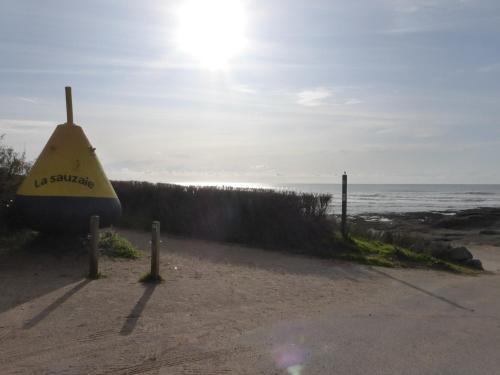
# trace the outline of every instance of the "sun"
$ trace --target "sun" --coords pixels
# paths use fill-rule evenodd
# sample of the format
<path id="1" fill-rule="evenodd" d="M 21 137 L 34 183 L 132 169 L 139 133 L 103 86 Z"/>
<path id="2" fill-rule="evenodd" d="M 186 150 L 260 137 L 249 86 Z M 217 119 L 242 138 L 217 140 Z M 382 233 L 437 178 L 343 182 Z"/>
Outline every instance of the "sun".
<path id="1" fill-rule="evenodd" d="M 176 41 L 180 50 L 192 56 L 202 67 L 210 69 L 227 69 L 230 60 L 243 50 L 246 44 L 245 31 L 247 20 L 244 4 L 242 0 L 187 0 L 178 10 L 178 26 L 176 34 Z"/>

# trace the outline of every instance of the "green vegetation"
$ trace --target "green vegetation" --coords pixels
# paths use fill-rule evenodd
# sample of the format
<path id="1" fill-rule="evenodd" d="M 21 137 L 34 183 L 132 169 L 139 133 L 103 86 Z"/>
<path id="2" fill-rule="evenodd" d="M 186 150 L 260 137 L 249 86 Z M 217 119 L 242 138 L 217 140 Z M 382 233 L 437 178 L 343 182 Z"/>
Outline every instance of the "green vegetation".
<path id="1" fill-rule="evenodd" d="M 132 259 L 136 259 L 141 256 L 141 252 L 137 249 L 126 239 L 114 231 L 109 230 L 102 233 L 101 234 L 98 245 L 101 250 L 102 254 L 110 257 Z"/>
<path id="2" fill-rule="evenodd" d="M 372 239 L 365 228 L 351 227 L 352 237 L 345 240 L 335 233 L 335 222 L 326 215 L 331 196 L 256 189 L 243 189 L 185 186 L 128 181 L 114 181 L 113 185 L 123 206 L 122 226 L 140 229 L 150 229 L 151 220 L 160 220 L 163 231 L 173 234 L 219 241 L 233 242 L 330 258 L 337 258 L 372 265 L 390 267 L 424 267 L 471 274 L 478 272 L 433 256 L 427 252 L 411 250 L 421 239 L 410 236 L 400 235 L 395 238 L 389 233 L 382 238 Z M 25 156 L 2 144 L 3 136 L 0 136 L 0 253 L 20 249 L 35 251 L 64 252 L 87 251 L 88 241 L 79 237 L 42 234 L 20 228 L 9 209 L 17 188 L 30 167 L 30 163 L 26 162 Z M 98 242 L 103 254 L 112 257 L 135 259 L 142 255 L 129 241 L 112 231 L 105 231 Z M 159 282 L 148 273 L 140 279 L 144 282 Z"/>
<path id="3" fill-rule="evenodd" d="M 29 230 L 17 230 L 9 232 L 4 232 L 0 231 L 0 254 L 5 253 L 12 251 L 17 251 L 23 249 L 35 240 L 38 234 L 39 233 Z"/>
<path id="4" fill-rule="evenodd" d="M 92 277 L 89 274 L 87 277 L 92 280 L 96 280 L 105 278 L 108 277 L 100 272 L 98 272 L 97 275 Z"/>
<path id="5" fill-rule="evenodd" d="M 358 234 L 346 240 L 335 234 L 335 222 L 327 217 L 326 212 L 332 196 L 271 191 L 267 190 L 182 186 L 141 182 L 130 182 L 114 181 L 113 185 L 122 203 L 124 216 L 121 225 L 141 229 L 149 229 L 152 220 L 160 220 L 163 231 L 178 235 L 222 241 L 241 243 L 249 245 L 329 258 L 348 260 L 370 265 L 389 267 L 415 267 L 430 268 L 468 274 L 477 273 L 470 269 L 425 253 L 410 250 L 408 245 L 401 246 L 368 239 Z M 141 280 L 148 280 L 147 274 Z M 411 245 L 410 238 L 406 238 Z"/>
<path id="6" fill-rule="evenodd" d="M 311 252 L 325 247 L 325 238 L 330 238 L 332 231 L 332 223 L 325 215 L 332 196 L 254 189 L 243 189 L 185 186 L 128 181 L 114 181 L 113 185 L 122 205 L 123 211 L 122 226 L 140 229 L 150 229 L 151 221 L 156 220 L 161 222 L 162 231 L 177 235 L 220 241 L 239 243 L 267 248 L 273 248 Z"/>
<path id="7" fill-rule="evenodd" d="M 15 226 L 15 220 L 10 215 L 9 209 L 18 187 L 30 168 L 31 164 L 27 162 L 24 153 L 20 154 L 16 152 L 13 148 L 7 146 L 2 143 L 4 136 L 0 134 L 0 234 L 7 232 L 11 232 L 13 227 Z"/>
<path id="8" fill-rule="evenodd" d="M 147 273 L 140 278 L 139 281 L 145 283 L 159 283 L 163 282 L 163 278 L 161 276 L 155 277 L 150 273 Z"/>
<path id="9" fill-rule="evenodd" d="M 89 244 L 88 239 L 81 237 L 72 235 L 68 236 L 40 233 L 29 230 L 18 230 L 11 233 L 0 233 L 0 254 L 15 251 L 20 251 L 39 252 L 56 254 L 73 253 L 87 253 Z M 102 254 L 110 257 L 117 258 L 136 259 L 142 256 L 141 252 L 137 249 L 126 239 L 115 232 L 108 230 L 101 233 L 100 239 L 98 245 Z"/>
<path id="10" fill-rule="evenodd" d="M 22 250 L 32 252 L 47 253 L 49 254 L 60 255 L 68 253 L 78 253 L 82 254 L 87 252 L 87 240 L 81 237 L 72 235 L 59 235 L 48 233 L 31 232 L 34 233 L 32 240 L 26 243 Z"/>
<path id="11" fill-rule="evenodd" d="M 429 268 L 449 271 L 451 272 L 467 274 L 476 274 L 477 271 L 432 256 L 427 254 L 416 252 L 406 248 L 402 248 L 394 245 L 372 240 L 363 239 L 355 237 L 351 237 L 345 244 L 345 248 L 334 256 L 339 259 L 347 260 L 375 266 L 394 267 Z"/>

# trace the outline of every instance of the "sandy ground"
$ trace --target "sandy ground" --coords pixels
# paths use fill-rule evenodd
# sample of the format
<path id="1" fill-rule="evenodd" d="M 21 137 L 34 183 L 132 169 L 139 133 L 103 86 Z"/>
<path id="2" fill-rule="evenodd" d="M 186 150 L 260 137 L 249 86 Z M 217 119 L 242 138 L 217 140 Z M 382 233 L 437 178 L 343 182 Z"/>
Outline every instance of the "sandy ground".
<path id="1" fill-rule="evenodd" d="M 147 255 L 136 261 L 101 258 L 100 265 L 105 278 L 93 281 L 85 280 L 86 255 L 9 255 L 0 258 L 0 374 L 339 374 L 500 374 L 500 247 L 475 245 L 473 250 L 491 272 L 475 277 L 423 270 L 384 269 L 195 240 L 163 237 L 161 263 L 165 282 L 159 285 L 143 285 L 137 281 L 148 270 L 149 262 Z M 149 233 L 121 231 L 142 250 L 149 249 Z"/>

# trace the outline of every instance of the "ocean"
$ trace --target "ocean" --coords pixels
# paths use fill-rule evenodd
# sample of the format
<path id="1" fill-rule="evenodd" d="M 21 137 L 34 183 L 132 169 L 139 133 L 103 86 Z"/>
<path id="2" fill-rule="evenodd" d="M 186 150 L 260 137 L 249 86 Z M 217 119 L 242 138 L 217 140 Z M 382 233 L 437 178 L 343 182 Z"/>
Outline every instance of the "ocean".
<path id="1" fill-rule="evenodd" d="M 405 185 L 397 184 L 348 184 L 348 214 L 374 213 L 434 211 L 456 211 L 466 209 L 482 207 L 500 207 L 500 185 L 437 185 L 409 184 Z M 285 184 L 270 186 L 271 188 L 316 193 L 328 193 L 333 195 L 333 213 L 340 213 L 341 205 L 341 184 Z"/>
<path id="2" fill-rule="evenodd" d="M 500 207 L 500 185 L 417 184 L 348 184 L 348 214 L 403 212 L 440 211 L 456 211 L 466 209 L 482 207 Z M 341 209 L 341 184 L 293 184 L 223 183 L 201 183 L 196 185 L 227 186 L 287 190 L 311 193 L 326 193 L 334 195 L 330 209 L 335 214 L 339 214 Z"/>

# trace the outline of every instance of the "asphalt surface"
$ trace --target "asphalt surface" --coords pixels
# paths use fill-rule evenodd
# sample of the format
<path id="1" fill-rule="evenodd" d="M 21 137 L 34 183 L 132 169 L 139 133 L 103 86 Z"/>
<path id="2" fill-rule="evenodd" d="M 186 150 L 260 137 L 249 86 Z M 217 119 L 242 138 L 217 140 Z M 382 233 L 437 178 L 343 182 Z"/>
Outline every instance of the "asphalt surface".
<path id="1" fill-rule="evenodd" d="M 290 374 L 493 374 L 500 374 L 500 275 L 496 273 L 477 277 L 457 277 L 425 271 L 371 268 L 370 271 L 379 276 L 367 282 L 374 282 L 384 290 L 379 291 L 380 303 L 368 301 L 360 306 L 335 305 L 302 318 L 283 322 L 246 333 L 245 338 L 255 347 L 262 347 L 274 340 L 283 340 L 276 332 L 283 333 L 289 339 L 283 356 L 289 359 L 284 360 Z M 487 258 L 486 267 L 497 272 L 500 248 L 489 248 L 474 252 L 480 257 Z M 275 364 L 270 362 L 258 368 L 261 373 L 272 373 Z"/>

